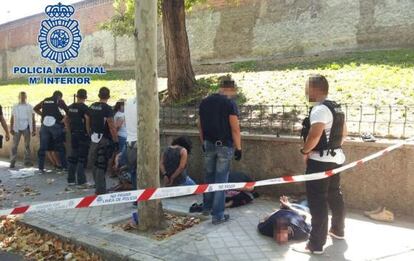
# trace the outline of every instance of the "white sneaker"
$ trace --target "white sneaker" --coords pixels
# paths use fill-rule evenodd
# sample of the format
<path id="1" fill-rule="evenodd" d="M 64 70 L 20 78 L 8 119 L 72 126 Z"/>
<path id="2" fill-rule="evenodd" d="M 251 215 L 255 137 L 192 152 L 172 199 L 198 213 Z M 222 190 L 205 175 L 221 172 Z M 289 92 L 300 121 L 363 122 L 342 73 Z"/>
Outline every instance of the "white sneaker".
<path id="1" fill-rule="evenodd" d="M 292 246 L 292 249 L 297 252 L 302 253 L 308 254 L 321 255 L 325 252 L 324 251 L 323 249 L 319 251 L 309 249 L 307 243 L 303 243 L 299 244 L 296 244 Z"/>
<path id="2" fill-rule="evenodd" d="M 340 235 L 336 233 L 331 230 L 329 230 L 328 235 L 329 235 L 333 238 L 337 239 L 338 240 L 344 240 L 345 238 L 345 236 L 344 235 Z"/>
<path id="3" fill-rule="evenodd" d="M 41 175 L 47 173 L 45 172 L 47 171 L 43 170 L 37 169 L 39 170 L 35 170 L 35 174 Z"/>
<path id="4" fill-rule="evenodd" d="M 370 218 L 374 220 L 386 222 L 393 222 L 394 220 L 394 214 L 390 211 L 388 210 L 384 207 L 382 211 L 378 213 L 370 214 L 369 217 Z"/>

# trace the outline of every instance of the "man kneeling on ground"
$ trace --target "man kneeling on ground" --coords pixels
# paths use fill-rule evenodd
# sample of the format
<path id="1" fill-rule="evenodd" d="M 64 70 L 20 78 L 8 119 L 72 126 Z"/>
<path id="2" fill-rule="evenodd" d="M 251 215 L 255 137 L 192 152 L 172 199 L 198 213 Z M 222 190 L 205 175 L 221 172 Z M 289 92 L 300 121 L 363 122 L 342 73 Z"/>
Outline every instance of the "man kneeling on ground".
<path id="1" fill-rule="evenodd" d="M 280 198 L 280 209 L 274 212 L 269 215 L 263 220 L 258 224 L 258 231 L 265 236 L 274 237 L 274 232 L 282 230 L 279 226 L 283 225 L 287 227 L 287 240 L 306 240 L 309 236 L 311 229 L 310 221 L 311 217 L 306 207 L 299 205 L 290 203 L 285 195 Z"/>

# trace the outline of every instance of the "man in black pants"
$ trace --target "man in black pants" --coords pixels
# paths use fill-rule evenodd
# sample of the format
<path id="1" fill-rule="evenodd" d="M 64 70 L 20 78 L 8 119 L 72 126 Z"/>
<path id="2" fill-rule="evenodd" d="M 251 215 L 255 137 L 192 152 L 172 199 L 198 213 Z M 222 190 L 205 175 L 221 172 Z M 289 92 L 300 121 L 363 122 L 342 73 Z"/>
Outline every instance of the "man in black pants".
<path id="1" fill-rule="evenodd" d="M 73 185 L 77 184 L 81 188 L 86 188 L 86 178 L 84 169 L 88 154 L 90 139 L 87 130 L 89 130 L 89 123 L 88 108 L 85 104 L 85 100 L 87 99 L 87 91 L 84 89 L 78 89 L 76 97 L 77 101 L 69 106 L 67 115 L 65 118 L 65 124 L 71 135 L 71 153 L 68 159 L 69 164 L 68 171 L 68 184 Z"/>
<path id="2" fill-rule="evenodd" d="M 95 193 L 98 194 L 106 194 L 106 181 L 105 176 L 109 160 L 112 156 L 118 146 L 118 138 L 113 118 L 114 114 L 112 108 L 106 103 L 110 97 L 110 90 L 103 86 L 99 91 L 99 95 L 100 101 L 92 104 L 89 108 L 89 113 L 91 129 L 91 136 L 90 159 L 93 165 L 93 176 L 96 188 Z"/>
<path id="3" fill-rule="evenodd" d="M 306 94 L 310 104 L 312 106 L 309 117 L 304 120 L 303 125 L 302 135 L 305 139 L 305 143 L 303 147 L 300 151 L 302 153 L 307 166 L 306 169 L 307 174 L 326 171 L 340 167 L 345 161 L 345 156 L 341 147 L 347 134 L 344 114 L 339 105 L 332 101 L 327 100 L 329 85 L 325 77 L 321 75 L 311 75 L 306 83 Z M 324 179 L 311 181 L 306 182 L 307 197 L 312 218 L 311 224 L 312 228 L 309 240 L 306 245 L 298 245 L 294 247 L 294 250 L 305 253 L 323 254 L 323 247 L 326 242 L 328 231 L 328 205 L 332 212 L 331 226 L 328 234 L 335 239 L 344 239 L 344 224 L 345 214 L 343 197 L 340 187 L 340 176 L 337 174 Z"/>

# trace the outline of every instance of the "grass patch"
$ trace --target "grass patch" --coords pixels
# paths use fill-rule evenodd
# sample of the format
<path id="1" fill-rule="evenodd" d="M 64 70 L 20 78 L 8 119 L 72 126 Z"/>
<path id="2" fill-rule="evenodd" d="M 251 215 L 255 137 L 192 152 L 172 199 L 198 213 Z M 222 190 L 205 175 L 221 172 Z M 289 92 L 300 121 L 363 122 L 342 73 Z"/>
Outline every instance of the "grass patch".
<path id="1" fill-rule="evenodd" d="M 305 103 L 304 86 L 307 75 L 311 73 L 320 73 L 328 77 L 330 85 L 330 97 L 340 102 L 355 105 L 414 105 L 414 90 L 412 86 L 414 81 L 414 49 L 402 49 L 398 50 L 376 51 L 351 53 L 343 57 L 327 59 L 315 62 L 297 63 L 277 65 L 251 61 L 232 64 L 232 76 L 236 81 L 242 93 L 237 101 L 241 104 L 251 104 L 296 105 Z M 27 79 L 15 79 L 0 83 L 0 102 L 2 106 L 10 106 L 16 102 L 19 91 L 27 91 L 29 102 L 34 104 L 49 96 L 57 89 L 62 91 L 65 99 L 69 102 L 73 101 L 73 96 L 79 88 L 87 88 L 89 95 L 89 102 L 97 100 L 97 94 L 100 87 L 106 86 L 111 89 L 111 104 L 121 98 L 127 98 L 135 95 L 134 71 L 109 71 L 105 76 L 93 76 L 91 84 L 87 86 L 83 85 L 27 85 Z M 201 75 L 197 77 L 197 86 L 191 94 L 176 102 L 176 106 L 197 104 L 203 97 L 217 91 L 220 77 L 230 72 L 224 72 L 220 74 Z M 160 93 L 162 98 L 165 93 Z"/>
<path id="2" fill-rule="evenodd" d="M 256 71 L 258 67 L 256 61 L 246 61 L 244 62 L 238 62 L 231 65 L 232 70 L 235 72 L 247 72 Z"/>

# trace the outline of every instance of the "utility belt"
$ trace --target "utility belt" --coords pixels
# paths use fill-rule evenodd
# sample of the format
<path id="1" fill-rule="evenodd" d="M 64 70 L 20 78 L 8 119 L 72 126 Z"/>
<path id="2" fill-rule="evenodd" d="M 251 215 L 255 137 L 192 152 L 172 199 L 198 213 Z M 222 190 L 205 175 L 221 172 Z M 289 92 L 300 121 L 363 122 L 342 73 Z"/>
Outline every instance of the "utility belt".
<path id="1" fill-rule="evenodd" d="M 71 129 L 71 133 L 74 134 L 83 134 L 87 135 L 87 134 L 86 130 L 81 129 L 83 130 L 77 129 Z"/>
<path id="2" fill-rule="evenodd" d="M 83 136 L 88 137 L 88 135 L 86 131 L 84 130 L 71 130 L 71 134 L 72 136 L 83 137 Z"/>
<path id="3" fill-rule="evenodd" d="M 312 150 L 312 152 L 317 152 L 321 155 L 319 156 L 322 157 L 324 156 L 324 152 L 326 151 L 326 156 L 330 155 L 335 158 L 336 154 L 335 150 L 340 149 L 342 149 L 342 147 L 337 147 L 335 148 L 325 148 L 316 150 Z"/>
<path id="4" fill-rule="evenodd" d="M 216 146 L 220 146 L 231 147 L 233 146 L 233 142 L 228 140 L 217 140 L 207 139 L 205 140 L 212 143 Z"/>

